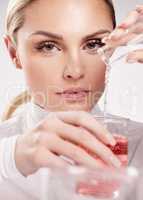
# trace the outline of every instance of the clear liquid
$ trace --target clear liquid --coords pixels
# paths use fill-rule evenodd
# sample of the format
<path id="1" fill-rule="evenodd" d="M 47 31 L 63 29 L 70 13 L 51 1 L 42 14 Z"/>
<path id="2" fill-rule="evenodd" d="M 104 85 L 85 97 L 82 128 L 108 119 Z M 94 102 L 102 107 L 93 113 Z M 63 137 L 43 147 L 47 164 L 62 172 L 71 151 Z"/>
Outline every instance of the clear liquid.
<path id="1" fill-rule="evenodd" d="M 104 115 L 104 118 L 106 118 L 108 114 L 107 108 L 108 106 L 108 100 L 107 102 L 108 96 L 108 92 L 110 79 L 111 65 L 110 64 L 106 64 L 105 80 L 105 91 L 104 102 L 103 107 L 104 105 L 104 113 L 103 111 Z"/>

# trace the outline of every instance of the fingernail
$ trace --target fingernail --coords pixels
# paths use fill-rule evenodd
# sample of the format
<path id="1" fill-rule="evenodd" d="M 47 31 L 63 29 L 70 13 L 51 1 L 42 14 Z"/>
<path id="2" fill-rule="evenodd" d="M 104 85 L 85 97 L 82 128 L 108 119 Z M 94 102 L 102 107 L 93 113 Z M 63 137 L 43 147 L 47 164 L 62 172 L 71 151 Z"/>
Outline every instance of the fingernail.
<path id="1" fill-rule="evenodd" d="M 108 137 L 109 145 L 114 146 L 115 146 L 117 142 L 116 141 L 113 136 L 109 133 Z"/>
<path id="2" fill-rule="evenodd" d="M 124 22 L 119 25 L 116 27 L 123 29 L 128 28 L 128 25 Z"/>
<path id="3" fill-rule="evenodd" d="M 115 139 L 112 139 L 110 143 L 111 146 L 115 146 L 116 144 L 116 143 Z"/>
<path id="4" fill-rule="evenodd" d="M 111 157 L 109 158 L 112 163 L 116 168 L 120 168 L 122 164 L 121 163 L 119 159 L 115 157 Z"/>

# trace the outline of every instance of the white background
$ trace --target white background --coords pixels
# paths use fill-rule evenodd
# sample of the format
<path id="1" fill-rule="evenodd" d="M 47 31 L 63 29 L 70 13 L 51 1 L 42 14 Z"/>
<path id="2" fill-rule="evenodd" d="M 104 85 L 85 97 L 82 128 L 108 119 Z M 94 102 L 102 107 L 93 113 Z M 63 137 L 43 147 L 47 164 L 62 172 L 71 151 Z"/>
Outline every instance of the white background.
<path id="1" fill-rule="evenodd" d="M 20 91 L 24 90 L 24 79 L 23 74 L 21 70 L 16 70 L 10 60 L 3 41 L 2 37 L 4 33 L 4 17 L 8 0 L 0 0 L 0 37 L 1 35 L 0 44 L 0 117 L 6 106 L 9 101 L 15 96 L 20 93 Z M 134 8 L 136 4 L 143 4 L 143 0 L 115 0 L 116 13 L 117 17 L 117 22 L 119 23 L 127 14 L 130 10 Z M 140 67 L 139 71 L 136 69 L 131 72 L 135 74 L 133 78 L 135 79 L 133 84 L 136 85 L 137 83 L 138 88 L 141 92 L 140 91 L 140 95 L 143 95 L 143 80 L 141 80 L 141 78 L 143 74 L 143 68 Z M 121 84 L 116 83 L 116 80 L 119 80 L 119 69 L 116 69 L 114 73 L 114 78 L 112 79 L 114 82 L 112 90 L 115 91 L 121 90 L 124 91 L 124 89 L 125 79 L 123 82 L 121 77 L 120 76 L 121 82 Z M 114 99 L 116 99 L 116 103 L 114 102 L 111 107 L 111 111 L 115 114 L 126 115 L 126 111 L 121 109 L 121 111 L 118 106 L 118 102 L 114 94 Z M 143 101 L 139 100 L 140 108 L 134 116 L 134 119 L 138 120 L 143 121 L 143 113 L 142 115 L 143 107 Z M 125 69 L 124 70 L 124 77 L 128 77 L 129 72 L 129 68 Z M 141 98 L 142 97 L 138 95 L 138 100 L 143 98 Z"/>

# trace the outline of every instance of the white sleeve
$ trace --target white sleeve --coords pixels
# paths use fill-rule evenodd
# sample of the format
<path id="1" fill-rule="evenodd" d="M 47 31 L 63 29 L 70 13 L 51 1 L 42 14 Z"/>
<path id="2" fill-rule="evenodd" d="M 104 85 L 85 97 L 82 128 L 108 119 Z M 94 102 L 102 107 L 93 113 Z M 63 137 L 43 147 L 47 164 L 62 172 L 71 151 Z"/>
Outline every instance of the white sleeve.
<path id="1" fill-rule="evenodd" d="M 15 149 L 16 143 L 18 136 L 18 135 L 14 136 L 1 139 L 0 142 L 0 182 L 6 179 L 8 179 L 14 177 L 24 177 L 18 170 L 16 167 L 15 160 Z"/>

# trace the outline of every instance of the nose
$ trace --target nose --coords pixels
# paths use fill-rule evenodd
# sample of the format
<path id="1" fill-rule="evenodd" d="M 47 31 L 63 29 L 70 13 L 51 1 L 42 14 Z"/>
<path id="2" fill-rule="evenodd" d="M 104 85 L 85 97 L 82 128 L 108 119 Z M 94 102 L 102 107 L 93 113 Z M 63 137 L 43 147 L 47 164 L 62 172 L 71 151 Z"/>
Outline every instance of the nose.
<path id="1" fill-rule="evenodd" d="M 81 79 L 84 77 L 84 68 L 81 61 L 80 57 L 77 52 L 76 54 L 68 56 L 66 65 L 64 69 L 64 79 L 67 80 L 73 80 L 73 81 Z"/>

